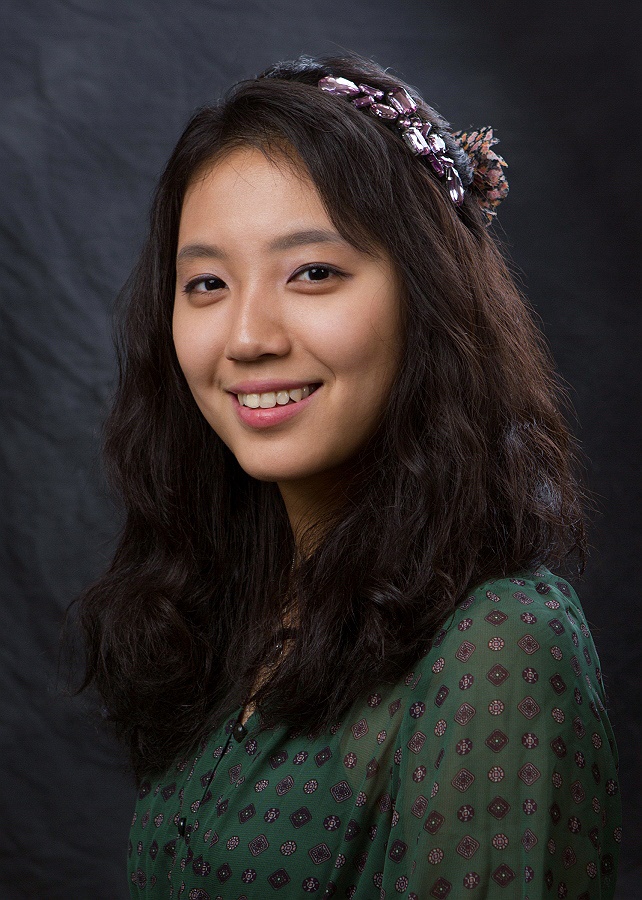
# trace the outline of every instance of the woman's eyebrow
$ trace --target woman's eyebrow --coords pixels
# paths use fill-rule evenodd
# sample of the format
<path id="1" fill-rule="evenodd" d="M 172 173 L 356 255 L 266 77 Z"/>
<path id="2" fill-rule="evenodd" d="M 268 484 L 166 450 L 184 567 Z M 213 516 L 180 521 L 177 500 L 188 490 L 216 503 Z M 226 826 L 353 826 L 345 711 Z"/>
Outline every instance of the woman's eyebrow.
<path id="1" fill-rule="evenodd" d="M 308 229 L 285 234 L 270 241 L 266 246 L 267 252 L 281 252 L 298 247 L 314 244 L 331 243 L 343 246 L 350 246 L 347 241 L 336 232 L 323 229 Z M 224 260 L 228 257 L 223 249 L 213 244 L 206 244 L 197 243 L 188 244 L 181 248 L 177 255 L 177 263 L 187 260 L 208 258 Z"/>
<path id="2" fill-rule="evenodd" d="M 283 251 L 310 244 L 329 243 L 350 246 L 346 240 L 340 236 L 337 232 L 323 229 L 309 229 L 289 233 L 276 238 L 269 242 L 267 246 L 268 251 L 273 252 Z"/>

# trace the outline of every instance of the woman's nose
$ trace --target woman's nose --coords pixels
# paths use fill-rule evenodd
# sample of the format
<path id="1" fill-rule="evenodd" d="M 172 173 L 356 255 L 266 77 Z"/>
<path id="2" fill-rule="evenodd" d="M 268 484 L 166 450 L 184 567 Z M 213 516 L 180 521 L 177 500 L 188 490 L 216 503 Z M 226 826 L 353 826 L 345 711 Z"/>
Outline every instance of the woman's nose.
<path id="1" fill-rule="evenodd" d="M 238 294 L 231 306 L 231 314 L 226 344 L 226 355 L 227 359 L 250 360 L 266 355 L 284 356 L 290 350 L 290 340 L 280 305 L 277 298 L 264 288 L 258 286 Z"/>

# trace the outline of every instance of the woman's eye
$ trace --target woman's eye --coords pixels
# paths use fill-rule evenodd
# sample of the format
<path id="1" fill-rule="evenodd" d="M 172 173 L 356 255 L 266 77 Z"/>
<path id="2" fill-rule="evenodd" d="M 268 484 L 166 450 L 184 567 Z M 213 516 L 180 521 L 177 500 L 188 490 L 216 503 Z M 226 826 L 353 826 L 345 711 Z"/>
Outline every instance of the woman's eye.
<path id="1" fill-rule="evenodd" d="M 205 293 L 215 291 L 225 287 L 225 283 L 220 278 L 213 276 L 207 276 L 193 279 L 186 284 L 184 290 L 185 293 Z"/>
<path id="2" fill-rule="evenodd" d="M 329 266 L 321 265 L 312 265 L 300 270 L 293 276 L 292 280 L 298 280 L 307 283 L 317 283 L 325 281 L 334 275 L 338 276 L 342 275 L 339 271 Z"/>

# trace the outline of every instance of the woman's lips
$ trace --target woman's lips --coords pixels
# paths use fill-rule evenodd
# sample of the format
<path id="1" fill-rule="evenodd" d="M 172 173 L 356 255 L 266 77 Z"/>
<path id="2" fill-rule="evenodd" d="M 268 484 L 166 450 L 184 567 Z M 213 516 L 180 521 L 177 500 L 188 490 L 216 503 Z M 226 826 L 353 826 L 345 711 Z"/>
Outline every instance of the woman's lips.
<path id="1" fill-rule="evenodd" d="M 232 394 L 232 401 L 239 419 L 245 424 L 257 429 L 267 428 L 282 422 L 294 416 L 308 405 L 314 399 L 321 389 L 320 385 L 304 399 L 281 406 L 276 406 L 272 408 L 258 408 L 254 409 L 240 405 L 236 394 Z"/>

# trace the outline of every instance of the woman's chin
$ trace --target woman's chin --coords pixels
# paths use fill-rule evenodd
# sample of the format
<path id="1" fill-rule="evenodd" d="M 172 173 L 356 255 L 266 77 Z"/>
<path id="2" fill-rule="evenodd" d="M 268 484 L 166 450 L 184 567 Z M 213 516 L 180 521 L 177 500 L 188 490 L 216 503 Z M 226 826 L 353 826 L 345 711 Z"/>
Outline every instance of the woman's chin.
<path id="1" fill-rule="evenodd" d="M 267 482 L 294 482 L 303 480 L 316 474 L 316 470 L 304 467 L 293 463 L 290 467 L 282 462 L 270 465 L 263 461 L 260 463 L 237 457 L 237 460 L 240 466 L 247 475 L 257 480 Z"/>

